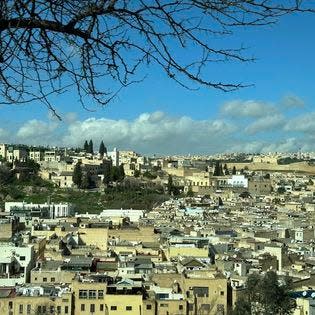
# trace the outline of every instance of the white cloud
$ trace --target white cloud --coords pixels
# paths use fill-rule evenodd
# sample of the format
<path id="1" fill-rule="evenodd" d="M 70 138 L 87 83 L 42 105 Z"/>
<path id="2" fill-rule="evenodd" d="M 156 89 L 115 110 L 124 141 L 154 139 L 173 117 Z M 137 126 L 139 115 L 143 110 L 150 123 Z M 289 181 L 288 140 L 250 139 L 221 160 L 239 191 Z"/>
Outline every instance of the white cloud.
<path id="1" fill-rule="evenodd" d="M 251 100 L 247 101 L 234 101 L 226 103 L 221 107 L 220 114 L 210 119 L 199 120 L 188 116 L 181 116 L 175 117 L 160 111 L 141 114 L 133 120 L 101 118 L 92 118 L 81 120 L 73 113 L 64 113 L 62 122 L 58 122 L 50 117 L 45 121 L 35 119 L 27 121 L 15 130 L 8 128 L 0 128 L 0 142 L 10 142 L 32 144 L 41 144 L 71 146 L 82 146 L 85 140 L 93 139 L 96 149 L 102 139 L 108 148 L 130 149 L 143 153 L 170 154 L 232 152 L 230 151 L 243 152 L 295 151 L 301 148 L 306 151 L 315 151 L 315 143 L 313 135 L 315 131 L 315 111 L 305 114 L 301 100 L 294 96 L 285 97 L 284 103 L 279 102 L 275 105 L 264 102 Z M 288 114 L 287 108 L 295 107 L 299 116 L 291 117 L 292 113 Z"/>
<path id="2" fill-rule="evenodd" d="M 252 135 L 261 132 L 269 132 L 274 130 L 275 129 L 281 129 L 284 123 L 284 117 L 280 114 L 276 114 L 274 115 L 269 115 L 258 119 L 252 123 L 247 127 L 246 126 L 245 132 Z"/>
<path id="3" fill-rule="evenodd" d="M 315 131 L 315 112 L 311 112 L 311 113 L 304 114 L 290 120 L 285 124 L 284 129 L 286 131 L 294 131 L 307 133 L 311 133 Z"/>
<path id="4" fill-rule="evenodd" d="M 70 125 L 63 139 L 64 144 L 76 146 L 81 145 L 85 139 L 93 139 L 96 144 L 103 140 L 110 147 L 114 146 L 138 150 L 141 152 L 158 153 L 191 152 L 215 152 L 218 150 L 224 150 L 226 142 L 231 134 L 236 130 L 234 125 L 223 120 L 194 120 L 188 116 L 176 117 L 172 117 L 160 112 L 144 113 L 132 121 L 122 120 L 116 120 L 104 118 L 92 118 L 82 121 L 77 121 Z"/>
<path id="5" fill-rule="evenodd" d="M 276 112 L 276 109 L 272 106 L 264 102 L 252 100 L 244 101 L 238 100 L 234 100 L 236 101 L 231 101 L 224 104 L 221 108 L 221 113 L 224 115 L 230 116 L 234 118 L 249 117 L 253 118 L 257 118 L 262 117 L 269 114 L 269 115 Z"/>
<path id="6" fill-rule="evenodd" d="M 297 96 L 295 95 L 288 95 L 283 98 L 281 103 L 284 107 L 289 109 L 292 108 L 303 108 L 304 106 L 305 105 L 303 100 Z"/>
<path id="7" fill-rule="evenodd" d="M 2 142 L 6 142 L 8 138 L 8 131 L 2 128 L 0 128 L 0 143 Z"/>
<path id="8" fill-rule="evenodd" d="M 57 136 L 55 132 L 58 126 L 58 122 L 46 122 L 34 119 L 28 121 L 21 126 L 16 133 L 16 137 L 18 141 L 28 144 L 54 144 L 58 141 Z"/>

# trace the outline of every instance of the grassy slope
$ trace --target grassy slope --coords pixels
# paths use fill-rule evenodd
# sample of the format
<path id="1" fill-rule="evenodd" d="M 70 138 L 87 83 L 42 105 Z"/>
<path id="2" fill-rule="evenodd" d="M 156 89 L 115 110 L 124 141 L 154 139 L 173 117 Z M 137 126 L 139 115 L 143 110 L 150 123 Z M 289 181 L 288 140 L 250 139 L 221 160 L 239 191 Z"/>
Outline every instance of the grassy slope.
<path id="1" fill-rule="evenodd" d="M 83 213 L 87 212 L 94 213 L 98 213 L 104 209 L 109 208 L 122 208 L 145 209 L 150 210 L 155 205 L 169 198 L 160 192 L 153 189 L 129 188 L 113 189 L 108 189 L 104 192 L 78 191 L 78 190 L 54 188 L 49 182 L 41 181 L 35 183 L 29 182 L 20 183 L 16 182 L 9 185 L 4 186 L 0 189 L 0 193 L 2 190 L 2 196 L 6 196 L 8 197 L 3 199 L 0 205 L 4 205 L 5 200 L 23 201 L 37 203 L 44 203 L 50 198 L 51 202 L 69 202 L 75 205 L 75 212 Z"/>

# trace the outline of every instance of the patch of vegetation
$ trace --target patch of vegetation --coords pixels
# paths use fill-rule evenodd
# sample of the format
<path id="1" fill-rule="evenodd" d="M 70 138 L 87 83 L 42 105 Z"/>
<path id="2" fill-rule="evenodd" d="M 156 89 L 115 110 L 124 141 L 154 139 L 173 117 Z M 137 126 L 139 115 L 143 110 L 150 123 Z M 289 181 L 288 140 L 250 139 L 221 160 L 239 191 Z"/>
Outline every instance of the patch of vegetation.
<path id="1" fill-rule="evenodd" d="M 279 165 L 285 165 L 299 162 L 303 162 L 304 160 L 293 157 L 287 157 L 283 158 L 277 160 L 279 161 L 277 161 Z"/>
<path id="2" fill-rule="evenodd" d="M 98 213 L 107 208 L 112 209 L 128 208 L 150 210 L 155 206 L 170 198 L 165 194 L 161 187 L 151 188 L 138 186 L 134 187 L 130 186 L 126 187 L 122 186 L 112 187 L 106 188 L 104 192 L 72 189 L 62 189 L 54 187 L 51 183 L 38 178 L 31 179 L 20 181 L 16 180 L 6 185 L 0 186 L 0 206 L 4 207 L 5 201 L 23 201 L 35 203 L 44 203 L 49 200 L 56 203 L 63 202 L 68 202 L 74 204 L 75 212 L 82 213 Z"/>

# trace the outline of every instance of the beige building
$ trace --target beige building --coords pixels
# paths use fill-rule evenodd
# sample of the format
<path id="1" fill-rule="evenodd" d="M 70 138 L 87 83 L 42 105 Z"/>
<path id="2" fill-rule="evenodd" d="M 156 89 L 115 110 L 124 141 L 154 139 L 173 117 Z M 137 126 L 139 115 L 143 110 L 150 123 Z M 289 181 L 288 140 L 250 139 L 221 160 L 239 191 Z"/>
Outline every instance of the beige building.
<path id="1" fill-rule="evenodd" d="M 68 288 L 64 289 L 51 286 L 44 287 L 42 286 L 33 286 L 29 285 L 21 288 L 0 288 L 0 314 L 6 315 L 25 314 L 64 314 L 72 314 L 72 294 Z"/>

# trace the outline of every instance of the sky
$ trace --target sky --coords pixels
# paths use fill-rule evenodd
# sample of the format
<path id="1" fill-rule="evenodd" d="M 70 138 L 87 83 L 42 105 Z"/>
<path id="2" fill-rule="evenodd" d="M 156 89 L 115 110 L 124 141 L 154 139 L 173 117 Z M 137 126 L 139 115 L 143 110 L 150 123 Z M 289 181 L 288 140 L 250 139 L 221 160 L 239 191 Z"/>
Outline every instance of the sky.
<path id="1" fill-rule="evenodd" d="M 300 150 L 304 152 L 315 151 L 315 57 L 315 44 L 313 31 L 315 26 L 315 15 L 305 14 L 288 16 L 281 19 L 279 23 L 268 27 L 247 29 L 222 40 L 223 44 L 233 47 L 241 45 L 248 47 L 248 55 L 257 58 L 254 62 L 245 64 L 233 63 L 212 64 L 207 69 L 207 74 L 214 79 L 220 79 L 231 82 L 240 82 L 251 86 L 228 93 L 209 88 L 202 87 L 194 91 L 184 89 L 166 76 L 158 67 L 153 66 L 145 70 L 147 77 L 143 82 L 133 85 L 122 91 L 114 101 L 102 109 L 88 104 L 89 111 L 81 107 L 73 92 L 66 94 L 54 99 L 54 106 L 62 118 L 61 122 L 51 115 L 45 106 L 39 103 L 20 105 L 0 106 L 0 142 L 39 145 L 82 146 L 85 139 L 93 139 L 96 147 L 102 139 L 108 148 L 129 149 L 145 154 L 209 154 L 223 152 L 291 152 Z"/>

